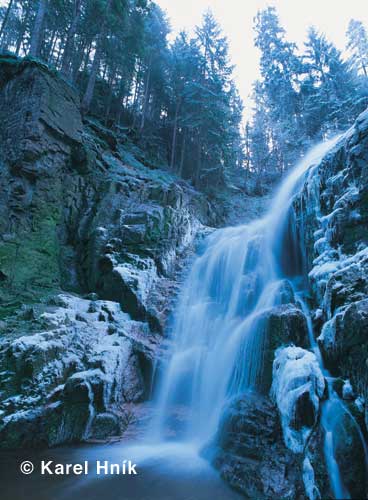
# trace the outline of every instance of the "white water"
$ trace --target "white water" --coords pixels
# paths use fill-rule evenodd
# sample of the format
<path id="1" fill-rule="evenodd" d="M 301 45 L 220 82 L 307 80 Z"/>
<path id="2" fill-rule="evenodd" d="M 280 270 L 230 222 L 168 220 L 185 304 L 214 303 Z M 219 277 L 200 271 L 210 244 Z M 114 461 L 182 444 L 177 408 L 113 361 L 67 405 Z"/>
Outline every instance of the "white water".
<path id="1" fill-rule="evenodd" d="M 247 389 L 256 388 L 261 383 L 263 363 L 262 356 L 264 337 L 257 328 L 260 315 L 266 310 L 279 303 L 279 291 L 282 280 L 288 272 L 296 274 L 300 267 L 297 256 L 291 254 L 284 258 L 282 245 L 285 239 L 289 212 L 293 197 L 308 170 L 319 162 L 336 141 L 336 139 L 316 146 L 299 164 L 284 181 L 269 210 L 264 218 L 247 225 L 219 230 L 208 237 L 200 254 L 196 260 L 186 281 L 176 312 L 173 333 L 173 351 L 161 382 L 157 404 L 158 416 L 155 420 L 153 432 L 159 439 L 165 440 L 174 409 L 180 408 L 186 416 L 180 426 L 181 439 L 196 442 L 199 448 L 215 434 L 223 408 L 230 399 Z"/>

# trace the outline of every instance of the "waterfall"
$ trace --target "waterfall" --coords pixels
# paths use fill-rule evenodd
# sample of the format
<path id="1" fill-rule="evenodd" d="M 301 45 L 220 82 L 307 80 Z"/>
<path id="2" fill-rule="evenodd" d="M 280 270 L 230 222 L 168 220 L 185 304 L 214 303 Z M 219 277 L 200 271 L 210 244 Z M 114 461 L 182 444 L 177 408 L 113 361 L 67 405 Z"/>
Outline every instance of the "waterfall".
<path id="1" fill-rule="evenodd" d="M 314 338 L 312 323 L 300 286 L 305 286 L 305 269 L 293 221 L 291 208 L 294 197 L 325 155 L 339 141 L 338 137 L 314 148 L 300 162 L 283 182 L 266 215 L 261 219 L 246 225 L 218 230 L 209 235 L 202 244 L 186 280 L 175 311 L 172 333 L 172 351 L 159 383 L 156 404 L 157 413 L 149 433 L 161 442 L 171 440 L 190 443 L 200 450 L 215 434 L 223 411 L 233 398 L 249 390 L 256 390 L 261 386 L 263 371 L 264 332 L 261 326 L 262 314 L 280 303 L 280 291 L 285 278 L 291 278 L 297 285 L 294 290 L 307 319 L 310 345 L 325 376 L 329 375 L 323 367 L 322 357 Z M 322 407 L 322 423 L 325 433 L 325 457 L 334 495 L 338 498 L 348 498 L 348 493 L 344 487 L 333 451 L 332 433 L 336 425 L 336 412 L 345 411 L 344 406 L 330 387 L 330 398 Z"/>
<path id="2" fill-rule="evenodd" d="M 256 389 L 262 379 L 262 346 L 264 339 L 257 329 L 260 317 L 264 311 L 278 304 L 280 284 L 285 275 L 298 266 L 298 262 L 290 256 L 287 266 L 282 258 L 283 242 L 288 223 L 288 216 L 293 197 L 302 183 L 306 172 L 316 165 L 338 139 L 333 139 L 312 149 L 283 182 L 267 214 L 261 219 L 246 225 L 218 230 L 211 234 L 203 244 L 187 278 L 176 310 L 172 336 L 173 350 L 159 386 L 157 401 L 157 416 L 154 420 L 152 433 L 160 439 L 166 439 L 165 433 L 174 420 L 178 420 L 175 431 L 184 440 L 191 440 L 200 446 L 214 435 L 223 409 L 227 402 L 247 389 Z"/>

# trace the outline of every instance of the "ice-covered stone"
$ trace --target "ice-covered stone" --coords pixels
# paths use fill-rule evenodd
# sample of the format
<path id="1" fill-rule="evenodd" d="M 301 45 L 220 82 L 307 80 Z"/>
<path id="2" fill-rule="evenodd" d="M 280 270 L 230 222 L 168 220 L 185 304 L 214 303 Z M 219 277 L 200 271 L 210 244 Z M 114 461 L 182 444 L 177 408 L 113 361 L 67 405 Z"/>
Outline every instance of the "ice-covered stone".
<path id="1" fill-rule="evenodd" d="M 343 386 L 342 391 L 342 395 L 343 399 L 348 400 L 353 400 L 354 398 L 354 392 L 351 384 L 349 380 L 346 380 Z"/>
<path id="2" fill-rule="evenodd" d="M 303 471 L 302 471 L 305 490 L 308 500 L 320 500 L 321 496 L 317 486 L 316 487 L 315 475 L 314 470 L 309 458 L 307 456 L 303 462 Z"/>
<path id="3" fill-rule="evenodd" d="M 323 396 L 325 388 L 325 381 L 315 354 L 299 347 L 290 346 L 277 350 L 273 366 L 273 380 L 271 393 L 279 409 L 285 442 L 289 449 L 297 453 L 301 453 L 319 414 L 320 401 Z"/>

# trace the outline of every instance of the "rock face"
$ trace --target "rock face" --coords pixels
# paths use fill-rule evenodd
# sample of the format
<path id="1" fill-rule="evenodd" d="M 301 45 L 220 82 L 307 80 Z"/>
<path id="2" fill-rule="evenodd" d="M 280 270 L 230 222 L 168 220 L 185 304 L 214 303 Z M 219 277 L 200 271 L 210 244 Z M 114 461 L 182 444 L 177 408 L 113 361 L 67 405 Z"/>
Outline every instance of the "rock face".
<path id="1" fill-rule="evenodd" d="M 0 65 L 0 104 L 2 155 L 0 183 L 0 234 L 0 274 L 2 282 L 1 311 L 16 309 L 19 304 L 19 297 L 30 300 L 60 288 L 78 293 L 93 291 L 105 299 L 119 301 L 123 309 L 135 318 L 150 321 L 155 328 L 160 328 L 159 320 L 150 309 L 148 298 L 158 278 L 171 273 L 177 255 L 190 244 L 201 224 L 216 220 L 205 197 L 174 177 L 162 171 L 152 170 L 139 163 L 122 141 L 128 139 L 124 136 L 119 137 L 91 120 L 83 128 L 77 98 L 71 87 L 37 64 L 10 60 Z"/>
<path id="2" fill-rule="evenodd" d="M 360 116 L 352 129 L 342 137 L 318 165 L 311 166 L 299 193 L 294 197 L 292 210 L 288 217 L 288 231 L 293 235 L 285 239 L 285 255 L 296 254 L 297 269 L 291 269 L 288 262 L 282 263 L 286 274 L 308 280 L 311 295 L 298 304 L 286 281 L 277 292 L 281 304 L 255 318 L 257 334 L 262 336 L 263 367 L 263 390 L 266 395 L 272 381 L 271 396 L 277 408 L 276 414 L 260 405 L 265 397 L 258 394 L 250 398 L 246 395 L 233 403 L 225 414 L 218 435 L 219 448 L 214 452 L 214 462 L 225 478 L 248 498 L 286 498 L 290 495 L 306 495 L 309 499 L 330 498 L 335 496 L 337 472 L 332 470 L 337 462 L 341 474 L 342 488 L 348 490 L 353 498 L 366 498 L 366 467 L 367 451 L 365 444 L 368 421 L 368 372 L 367 368 L 368 348 L 367 326 L 368 266 L 368 203 L 366 179 L 368 172 L 368 111 Z M 294 487 L 302 479 L 302 489 L 282 491 L 281 484 L 287 489 L 288 480 L 268 462 L 270 444 L 262 437 L 268 433 L 264 425 L 263 411 L 268 414 L 267 422 L 275 422 L 279 415 L 283 437 L 283 442 L 291 461 L 295 460 L 300 469 L 291 468 L 291 476 L 298 470 Z M 312 326 L 326 366 L 332 375 L 338 378 L 333 382 L 327 372 L 323 372 L 317 347 L 312 350 L 308 336 L 312 333 Z M 265 464 L 270 478 L 278 478 L 279 491 L 270 489 L 267 480 L 262 481 L 259 474 Z M 285 453 L 280 458 L 278 449 L 273 451 L 281 464 L 285 464 Z M 302 312 L 310 309 L 314 324 Z"/>
<path id="3" fill-rule="evenodd" d="M 319 400 L 324 387 L 324 380 L 313 354 L 299 347 L 290 347 L 290 343 L 308 347 L 308 331 L 306 318 L 296 301 L 290 281 L 283 280 L 275 284 L 275 306 L 260 313 L 253 318 L 257 339 L 261 338 L 262 358 L 261 374 L 257 386 L 257 392 L 247 392 L 231 403 L 224 412 L 213 446 L 209 448 L 214 466 L 218 468 L 223 478 L 249 499 L 304 498 L 304 491 L 302 467 L 303 457 L 303 440 L 311 430 L 318 417 L 319 409 Z M 317 379 L 319 384 L 318 395 L 314 392 Z M 295 447 L 290 445 L 292 440 L 298 443 Z M 308 413 L 312 407 L 313 414 Z"/>
<path id="4" fill-rule="evenodd" d="M 278 498 L 293 499 L 302 498 L 303 490 L 300 458 L 287 449 L 284 443 L 277 410 L 269 398 L 263 397 L 258 394 L 246 393 L 243 397 L 233 402 L 225 413 L 219 428 L 217 440 L 218 444 L 213 461 L 224 479 L 247 498 L 252 499 L 271 499 Z"/>
<path id="5" fill-rule="evenodd" d="M 52 446 L 62 443 L 121 435 L 131 418 L 129 406 L 145 399 L 151 384 L 153 364 L 164 353 L 163 332 L 176 289 L 175 278 L 179 262 L 203 227 L 219 225 L 224 219 L 222 203 L 215 211 L 208 198 L 174 175 L 153 165 L 122 128 L 111 132 L 93 119 L 82 119 L 76 92 L 49 70 L 35 62 L 0 58 L 0 447 Z M 323 454 L 324 438 L 320 423 L 326 391 L 325 382 L 315 354 L 309 351 L 308 321 L 289 281 L 275 283 L 276 306 L 262 311 L 254 320 L 263 355 L 258 393 L 248 392 L 233 400 L 223 415 L 211 457 L 223 477 L 247 498 L 331 498 Z M 368 192 L 365 180 L 368 174 L 368 111 L 309 175 L 292 206 L 293 239 L 300 241 L 300 250 L 292 248 L 309 278 L 315 330 L 327 367 L 336 378 L 334 385 L 359 424 L 368 423 L 368 336 Z M 363 493 L 364 468 L 350 467 L 349 455 L 360 445 L 362 431 L 349 416 L 333 446 L 353 495 Z M 244 302 L 240 308 L 250 311 L 255 305 L 259 284 L 254 273 L 247 273 L 243 280 Z M 364 450 L 359 448 L 359 462 L 364 463 Z M 253 259 L 260 241 L 254 241 Z"/>
<path id="6" fill-rule="evenodd" d="M 0 380 L 0 433 L 2 446 L 54 445 L 62 442 L 121 433 L 125 413 L 121 405 L 140 400 L 146 395 L 151 379 L 153 358 L 175 291 L 173 279 L 179 257 L 189 248 L 202 224 L 216 225 L 220 219 L 205 196 L 180 179 L 152 165 L 122 130 L 110 131 L 92 119 L 82 121 L 78 97 L 71 87 L 39 63 L 8 58 L 0 59 Z"/>
<path id="7" fill-rule="evenodd" d="M 355 124 L 340 140 L 308 178 L 300 194 L 294 201 L 294 208 L 298 234 L 304 254 L 305 268 L 308 273 L 314 297 L 314 306 L 319 309 L 316 331 L 320 333 L 318 340 L 328 369 L 335 375 L 351 381 L 355 394 L 367 402 L 368 394 L 368 372 L 367 368 L 368 346 L 367 327 L 368 261 L 368 193 L 366 180 L 368 172 L 368 110 L 359 116 Z M 368 423 L 367 403 L 365 404 L 366 427 Z"/>

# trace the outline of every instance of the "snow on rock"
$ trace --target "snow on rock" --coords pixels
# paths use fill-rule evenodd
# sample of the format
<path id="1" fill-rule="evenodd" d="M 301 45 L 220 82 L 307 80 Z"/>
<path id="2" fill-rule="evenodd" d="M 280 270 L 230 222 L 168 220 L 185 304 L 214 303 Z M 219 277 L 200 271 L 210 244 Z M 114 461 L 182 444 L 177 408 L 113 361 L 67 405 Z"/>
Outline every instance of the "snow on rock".
<path id="1" fill-rule="evenodd" d="M 320 493 L 316 485 L 315 479 L 315 475 L 313 467 L 308 457 L 306 457 L 303 462 L 303 469 L 302 469 L 304 488 L 305 486 L 305 491 L 309 500 L 318 500 L 321 498 Z"/>
<path id="2" fill-rule="evenodd" d="M 351 384 L 349 380 L 346 380 L 344 383 L 342 390 L 342 395 L 343 399 L 348 400 L 353 400 L 354 398 L 354 392 Z"/>
<path id="3" fill-rule="evenodd" d="M 320 401 L 323 396 L 325 388 L 325 381 L 315 354 L 299 347 L 291 346 L 277 349 L 273 366 L 273 380 L 271 393 L 277 405 L 280 414 L 285 443 L 287 447 L 296 453 L 301 453 L 316 421 L 319 411 Z"/>
<path id="4" fill-rule="evenodd" d="M 146 324 L 131 320 L 128 314 L 122 312 L 119 304 L 108 301 L 83 299 L 72 295 L 61 294 L 51 299 L 35 318 L 33 323 L 43 330 L 19 338 L 6 344 L 0 352 L 1 364 L 8 368 L 0 373 L 1 403 L 0 434 L 1 446 L 36 446 L 43 442 L 52 445 L 71 440 L 88 438 L 94 426 L 94 420 L 99 414 L 119 411 L 121 404 L 140 401 L 146 389 L 140 359 L 149 359 L 149 353 L 154 347 L 148 341 Z M 102 433 L 100 423 L 97 428 Z M 26 432 L 18 432 L 21 427 Z"/>
<path id="5" fill-rule="evenodd" d="M 368 339 L 366 332 L 368 317 L 368 303 L 365 302 L 368 295 L 368 192 L 367 184 L 368 166 L 368 110 L 359 116 L 354 124 L 340 139 L 336 146 L 307 177 L 303 186 L 293 202 L 298 237 L 303 251 L 305 269 L 309 276 L 309 280 L 314 306 L 322 311 L 315 326 L 322 329 L 318 340 L 321 348 L 326 368 L 343 379 L 349 378 L 355 394 L 366 398 L 368 393 L 367 358 Z M 368 408 L 365 402 L 365 424 L 368 429 Z"/>

